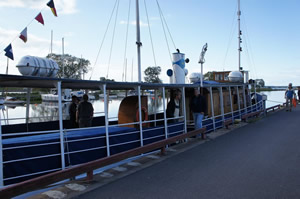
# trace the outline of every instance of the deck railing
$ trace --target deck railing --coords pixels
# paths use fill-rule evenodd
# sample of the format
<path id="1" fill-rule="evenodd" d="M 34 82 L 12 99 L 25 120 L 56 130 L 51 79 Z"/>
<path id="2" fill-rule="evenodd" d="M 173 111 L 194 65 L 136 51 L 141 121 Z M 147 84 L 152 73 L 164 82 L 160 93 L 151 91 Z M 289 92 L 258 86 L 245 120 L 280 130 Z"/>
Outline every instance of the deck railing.
<path id="1" fill-rule="evenodd" d="M 0 129 L 0 143 L 3 143 L 0 146 L 0 186 L 4 186 L 10 184 L 15 180 L 21 181 L 20 180 L 46 173 L 52 172 L 58 170 L 63 170 L 80 163 L 81 162 L 73 164 L 72 156 L 81 153 L 100 151 L 104 155 L 101 157 L 108 157 L 123 150 L 119 149 L 125 146 L 132 145 L 132 147 L 139 147 L 175 136 L 182 134 L 187 133 L 187 125 L 190 124 L 187 120 L 185 102 L 185 98 L 183 97 L 182 116 L 173 118 L 166 118 L 166 114 L 164 111 L 164 118 L 160 119 L 156 119 L 156 113 L 153 120 L 134 122 L 126 124 L 121 124 L 109 125 L 108 121 L 115 118 L 108 118 L 107 109 L 104 110 L 105 122 L 105 126 L 99 127 L 91 127 L 87 129 L 64 129 L 60 126 L 60 130 L 16 133 L 2 134 Z M 240 99 L 238 99 L 238 105 L 239 109 L 234 111 L 232 107 L 230 112 L 224 113 L 224 109 L 221 107 L 222 110 L 220 115 L 214 115 L 214 111 L 212 108 L 212 116 L 203 120 L 203 127 L 206 127 L 207 131 L 213 131 L 224 126 L 225 120 L 232 119 L 241 119 L 244 114 L 251 113 L 260 110 L 260 111 L 264 110 L 263 100 L 247 107 L 243 107 L 246 102 L 244 98 L 244 103 L 240 104 Z M 49 159 L 50 162 L 52 158 L 58 158 L 58 163 L 60 159 L 62 164 L 54 168 L 18 175 L 8 177 L 4 175 L 4 169 L 6 165 L 18 162 L 23 162 L 44 159 L 42 160 Z M 52 145 L 58 148 L 57 153 L 37 155 L 32 157 L 25 157 L 13 159 L 7 159 L 7 157 L 3 157 L 3 154 L 11 150 L 24 150 L 29 148 L 50 146 Z M 51 135 L 55 137 L 54 141 L 40 143 L 26 144 L 19 146 L 8 146 L 5 142 L 12 136 L 20 136 L 22 135 L 26 136 L 45 135 Z M 68 135 L 76 135 L 88 130 L 93 130 L 97 131 L 99 128 L 104 129 L 105 133 L 90 137 L 78 137 L 70 139 Z M 86 148 L 80 148 L 74 149 L 69 146 L 75 143 L 86 142 L 99 142 L 97 145 Z M 110 128 L 114 127 L 119 128 L 130 125 L 140 126 L 139 127 L 120 133 L 114 133 L 110 132 Z M 114 139 L 119 138 L 124 141 L 116 143 L 112 143 L 112 139 Z M 178 120 L 182 122 L 177 123 L 167 124 L 171 120 Z M 165 96 L 163 95 L 163 106 L 165 111 L 166 105 Z M 143 126 L 146 124 L 154 124 L 154 127 L 148 128 Z M 155 125 L 160 122 L 164 124 L 159 126 Z M 184 88 L 182 88 L 182 94 L 185 96 L 184 92 Z M 124 139 L 130 136 L 134 138 L 128 139 Z M 230 95 L 230 101 L 232 105 L 231 93 Z M 104 85 L 102 90 L 106 92 Z M 213 105 L 213 101 L 211 97 L 212 107 Z M 163 86 L 163 94 L 165 90 Z M 209 91 L 213 91 L 211 87 Z M 103 101 L 107 101 L 106 97 Z M 111 150 L 117 148 L 117 150 Z M 222 94 L 221 88 L 220 93 Z"/>

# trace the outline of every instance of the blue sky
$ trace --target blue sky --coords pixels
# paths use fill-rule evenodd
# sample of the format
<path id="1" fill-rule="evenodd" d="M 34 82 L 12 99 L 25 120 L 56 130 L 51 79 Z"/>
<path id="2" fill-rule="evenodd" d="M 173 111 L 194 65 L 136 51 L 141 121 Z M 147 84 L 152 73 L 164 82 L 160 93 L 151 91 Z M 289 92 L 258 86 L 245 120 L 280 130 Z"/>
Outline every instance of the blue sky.
<path id="1" fill-rule="evenodd" d="M 64 37 L 65 43 L 65 53 L 89 59 L 94 70 L 92 78 L 97 80 L 108 73 L 108 77 L 122 82 L 122 72 L 124 64 L 125 40 L 129 0 L 120 0 L 118 15 L 116 21 L 116 31 L 112 49 L 111 60 L 109 61 L 115 14 L 113 18 L 97 62 L 95 62 L 115 0 L 54 0 L 57 9 L 58 17 L 54 17 L 49 8 L 45 6 L 48 0 L 0 0 L 0 48 L 3 49 L 12 42 L 15 60 L 9 62 L 9 74 L 20 74 L 15 66 L 22 56 L 29 55 L 44 57 L 50 52 L 50 41 L 51 29 L 54 33 L 53 53 L 61 53 L 61 38 Z M 300 56 L 299 51 L 300 41 L 299 37 L 300 33 L 299 24 L 300 15 L 298 11 L 300 2 L 296 0 L 241 0 L 242 15 L 241 19 L 242 37 L 243 41 L 242 66 L 245 70 L 249 70 L 251 78 L 263 78 L 267 85 L 286 85 L 290 82 L 300 86 Z M 199 55 L 204 44 L 208 42 L 208 49 L 204 66 L 204 72 L 211 71 L 234 70 L 238 69 L 237 34 L 237 0 L 212 0 L 208 1 L 202 0 L 159 0 L 160 5 L 176 46 L 190 59 L 190 63 L 185 66 L 190 72 L 200 72 L 200 67 L 198 63 Z M 146 0 L 149 19 L 149 25 L 145 13 L 144 0 L 140 0 L 141 19 L 142 61 L 142 69 L 155 65 L 150 40 L 148 26 L 150 25 L 157 65 L 162 67 L 161 80 L 169 82 L 165 71 L 171 67 L 171 62 L 163 31 L 157 6 L 155 0 Z M 131 0 L 127 56 L 127 81 L 137 81 L 136 47 L 135 24 L 135 1 Z M 45 21 L 44 26 L 34 21 L 28 26 L 28 40 L 26 44 L 16 37 L 41 10 Z M 2 50 L 0 56 L 0 73 L 5 73 L 7 61 Z M 171 52 L 175 52 L 172 42 L 168 37 Z M 132 62 L 134 71 L 132 78 L 131 72 Z M 87 73 L 86 78 L 91 76 Z"/>

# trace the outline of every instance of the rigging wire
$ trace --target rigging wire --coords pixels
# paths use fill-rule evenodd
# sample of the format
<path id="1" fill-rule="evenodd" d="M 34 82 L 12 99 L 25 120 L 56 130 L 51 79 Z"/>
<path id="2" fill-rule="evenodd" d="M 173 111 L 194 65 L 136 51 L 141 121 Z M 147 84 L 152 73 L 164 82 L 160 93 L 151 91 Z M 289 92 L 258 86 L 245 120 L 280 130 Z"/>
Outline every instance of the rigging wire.
<path id="1" fill-rule="evenodd" d="M 10 44 L 12 43 L 19 37 L 20 33 L 14 37 L 11 41 Z M 33 21 L 34 21 L 36 17 L 34 17 L 27 25 L 26 27 L 25 25 L 25 28 L 29 27 Z M 47 6 L 45 6 L 37 13 L 41 13 Z M 3 40 L 0 44 L 0 46 L 5 42 L 7 41 L 5 40 Z M 4 48 L 0 53 L 0 56 L 3 52 L 4 54 Z"/>
<path id="2" fill-rule="evenodd" d="M 146 0 L 144 0 L 144 4 L 147 18 L 148 27 L 150 39 L 152 48 L 153 57 L 155 66 L 157 66 L 155 54 L 153 43 L 153 41 L 152 37 L 150 24 L 149 19 L 148 13 L 147 9 Z"/>
<path id="3" fill-rule="evenodd" d="M 91 76 L 90 76 L 89 80 L 91 80 L 94 70 L 95 67 L 97 63 L 100 53 L 102 49 L 103 45 L 105 39 L 110 25 L 112 17 L 116 7 L 118 0 L 116 0 L 112 11 L 107 25 L 104 35 L 103 39 L 102 39 L 100 47 L 97 53 L 96 59 L 93 67 L 92 68 Z"/>
<path id="4" fill-rule="evenodd" d="M 113 48 L 115 33 L 117 19 L 118 15 L 119 3 L 120 1 L 118 0 L 118 2 L 116 12 L 114 25 L 112 38 L 110 52 L 108 63 L 107 70 L 106 80 L 108 77 L 108 76 L 110 65 L 112 52 Z"/>
<path id="5" fill-rule="evenodd" d="M 167 23 L 162 11 L 160 5 L 158 4 L 159 9 L 162 16 L 164 22 L 168 31 L 169 35 L 174 47 L 174 48 L 176 52 L 176 48 L 177 49 L 174 41 L 172 35 L 170 31 Z"/>
<path id="6" fill-rule="evenodd" d="M 161 22 L 164 34 L 165 39 L 167 46 L 170 58 L 171 64 L 172 62 L 172 60 L 171 53 L 167 37 L 164 25 L 164 22 L 163 22 L 161 10 L 159 5 L 158 0 L 156 0 L 159 11 L 160 17 Z"/>
<path id="7" fill-rule="evenodd" d="M 231 45 L 234 34 L 234 32 L 236 28 L 237 24 L 235 22 L 235 16 L 237 12 L 237 6 L 239 5 L 236 5 L 236 9 L 235 9 L 232 21 L 231 28 L 231 29 L 228 42 L 227 47 L 227 48 L 223 62 L 223 70 L 225 70 L 225 65 L 229 50 L 229 49 Z"/>
<path id="8" fill-rule="evenodd" d="M 245 45 L 248 56 L 249 62 L 251 67 L 251 65 L 253 65 L 254 73 L 254 77 L 256 80 L 257 76 L 258 78 L 256 69 L 255 64 L 254 57 L 252 51 L 250 39 L 248 32 L 247 25 L 246 26 L 246 21 L 245 16 L 242 21 L 243 25 L 244 23 L 245 31 Z M 249 45 L 249 49 L 248 51 L 248 47 Z"/>
<path id="9" fill-rule="evenodd" d="M 124 74 L 126 74 L 126 71 L 124 70 L 127 70 L 127 58 L 126 60 L 127 50 L 128 38 L 129 22 L 130 15 L 131 9 L 131 0 L 129 0 L 129 6 L 128 10 L 127 23 L 126 34 L 125 39 L 126 37 L 125 41 L 125 45 L 124 60 L 123 67 L 122 82 L 124 79 Z M 126 63 L 126 68 L 125 66 Z"/>

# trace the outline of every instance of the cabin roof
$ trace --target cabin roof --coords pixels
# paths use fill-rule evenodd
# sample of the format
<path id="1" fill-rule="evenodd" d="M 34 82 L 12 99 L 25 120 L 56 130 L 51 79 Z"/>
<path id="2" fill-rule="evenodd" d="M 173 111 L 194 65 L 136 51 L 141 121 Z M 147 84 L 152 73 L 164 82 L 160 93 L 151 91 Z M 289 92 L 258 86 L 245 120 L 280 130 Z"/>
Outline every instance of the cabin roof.
<path id="1" fill-rule="evenodd" d="M 175 88 L 180 88 L 184 87 L 191 88 L 199 87 L 200 85 L 199 83 L 193 84 L 187 84 L 151 83 L 147 83 L 141 82 L 143 83 L 133 82 L 114 82 L 106 81 L 86 80 L 82 80 L 68 79 L 58 78 L 38 77 L 30 76 L 12 75 L 8 75 L 0 74 L 0 87 L 11 87 L 34 88 L 56 88 L 57 82 L 61 81 L 61 88 L 80 89 L 86 89 L 97 90 L 105 84 L 106 84 L 107 89 L 116 90 L 132 90 L 141 85 L 141 89 L 147 90 L 148 89 L 156 89 L 164 87 L 168 89 Z M 204 83 L 203 87 L 211 87 L 234 86 L 242 86 L 242 83 L 222 83 L 209 81 Z"/>

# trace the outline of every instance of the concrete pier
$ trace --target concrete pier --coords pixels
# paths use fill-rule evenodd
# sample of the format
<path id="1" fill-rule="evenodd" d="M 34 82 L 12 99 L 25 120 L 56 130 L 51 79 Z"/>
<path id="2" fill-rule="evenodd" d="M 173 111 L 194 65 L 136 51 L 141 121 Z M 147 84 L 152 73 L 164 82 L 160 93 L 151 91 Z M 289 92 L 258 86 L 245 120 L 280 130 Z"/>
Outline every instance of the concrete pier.
<path id="1" fill-rule="evenodd" d="M 242 127 L 234 130 L 227 134 L 185 151 L 137 172 L 112 182 L 92 191 L 79 196 L 77 198 L 194 198 L 280 198 L 300 198 L 300 105 L 291 112 L 281 110 L 257 121 Z"/>

